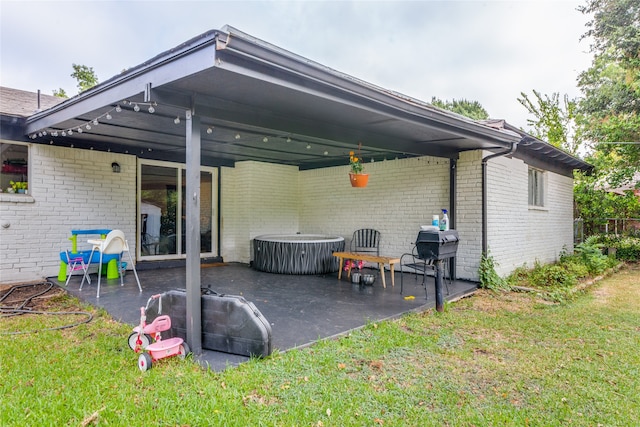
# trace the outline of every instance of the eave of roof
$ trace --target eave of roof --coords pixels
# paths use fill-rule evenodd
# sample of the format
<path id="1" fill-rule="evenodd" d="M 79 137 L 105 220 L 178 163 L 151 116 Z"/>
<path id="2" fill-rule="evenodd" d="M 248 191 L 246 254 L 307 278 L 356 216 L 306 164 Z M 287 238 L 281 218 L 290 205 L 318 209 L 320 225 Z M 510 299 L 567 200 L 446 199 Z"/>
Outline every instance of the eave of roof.
<path id="1" fill-rule="evenodd" d="M 483 122 L 489 126 L 510 131 L 519 135 L 523 141 L 518 146 L 514 156 L 523 159 L 528 163 L 539 167 L 544 168 L 567 175 L 571 175 L 572 170 L 580 170 L 585 172 L 589 172 L 594 168 L 590 164 L 568 153 L 563 150 L 537 138 L 503 120 L 488 120 Z"/>

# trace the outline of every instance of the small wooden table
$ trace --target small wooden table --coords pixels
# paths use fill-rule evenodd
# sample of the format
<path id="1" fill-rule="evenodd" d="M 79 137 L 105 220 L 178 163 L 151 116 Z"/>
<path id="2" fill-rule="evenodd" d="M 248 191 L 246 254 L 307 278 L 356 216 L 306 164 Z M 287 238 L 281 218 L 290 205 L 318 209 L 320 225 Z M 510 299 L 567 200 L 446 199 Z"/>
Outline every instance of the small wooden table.
<path id="1" fill-rule="evenodd" d="M 332 255 L 339 258 L 339 266 L 338 279 L 340 280 L 345 259 L 356 260 L 378 263 L 381 275 L 383 287 L 386 288 L 385 275 L 384 268 L 385 264 L 389 264 L 390 269 L 392 286 L 394 286 L 394 266 L 396 263 L 400 263 L 400 258 L 393 257 L 379 256 L 370 254 L 349 252 L 333 252 Z M 347 270 L 349 279 L 351 275 L 351 267 Z"/>

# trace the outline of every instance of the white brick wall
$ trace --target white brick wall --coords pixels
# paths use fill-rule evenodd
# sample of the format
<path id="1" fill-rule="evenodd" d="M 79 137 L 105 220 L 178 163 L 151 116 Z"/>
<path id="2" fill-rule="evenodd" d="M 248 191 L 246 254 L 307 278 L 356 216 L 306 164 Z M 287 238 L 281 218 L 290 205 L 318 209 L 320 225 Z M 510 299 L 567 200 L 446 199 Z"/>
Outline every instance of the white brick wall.
<path id="1" fill-rule="evenodd" d="M 482 151 L 462 152 L 457 163 L 457 213 L 456 228 L 460 239 L 457 253 L 456 268 L 456 273 L 459 278 L 471 280 L 478 280 L 478 270 L 482 253 L 482 183 L 481 179 L 482 167 Z"/>
<path id="2" fill-rule="evenodd" d="M 415 159 L 401 159 L 366 164 L 366 168 L 371 177 L 366 188 L 351 188 L 348 175 L 349 167 L 345 166 L 305 171 L 298 171 L 296 167 L 249 162 L 238 163 L 235 169 L 222 168 L 222 192 L 223 232 L 222 256 L 225 260 L 246 262 L 250 261 L 250 239 L 261 234 L 287 234 L 292 233 L 338 235 L 344 237 L 348 245 L 354 230 L 367 227 L 375 228 L 382 232 L 381 254 L 398 255 L 411 250 L 421 224 L 430 224 L 432 215 L 439 214 L 441 208 L 448 208 L 449 186 L 449 159 L 424 157 Z"/>
<path id="3" fill-rule="evenodd" d="M 523 264 L 533 265 L 536 259 L 544 263 L 555 261 L 563 248 L 571 249 L 573 240 L 572 193 L 573 179 L 548 172 L 544 175 L 547 182 L 547 206 L 543 209 L 528 208 L 528 166 L 520 160 L 503 157 L 490 159 L 487 165 L 487 182 L 488 186 L 487 205 L 487 242 L 489 251 L 496 261 L 498 274 L 505 276 Z M 460 279 L 479 280 L 478 269 L 482 252 L 482 157 L 489 152 L 462 152 L 457 165 L 457 228 L 460 238 L 457 263 L 457 274 Z"/>
<path id="4" fill-rule="evenodd" d="M 528 204 L 528 178 L 527 165 L 520 160 L 503 157 L 499 157 L 489 160 L 487 167 L 487 182 L 488 186 L 487 207 L 487 238 L 488 249 L 497 264 L 496 270 L 500 274 L 506 273 L 522 263 L 522 255 L 526 251 Z"/>
<path id="5" fill-rule="evenodd" d="M 549 172 L 545 172 L 547 202 L 544 210 L 529 209 L 528 234 L 531 247 L 531 252 L 526 255 L 531 259 L 532 255 L 542 263 L 556 261 L 563 249 L 572 250 L 573 246 L 573 179 Z"/>
<path id="6" fill-rule="evenodd" d="M 222 168 L 222 244 L 221 253 L 224 259 L 231 261 L 249 262 L 251 258 L 251 239 L 260 234 L 289 234 L 298 232 L 299 205 L 298 188 L 299 171 L 297 167 L 255 162 L 237 162 L 236 168 Z"/>
<path id="7" fill-rule="evenodd" d="M 69 239 L 72 229 L 104 228 L 123 229 L 132 251 L 135 251 L 136 173 L 136 157 L 132 156 L 35 144 L 30 147 L 30 170 L 29 191 L 34 203 L 0 202 L 0 222 L 9 224 L 8 228 L 0 228 L 0 280 L 27 273 L 41 277 L 57 276 L 59 267 L 59 251 L 72 247 Z M 114 174 L 110 164 L 115 161 L 121 165 L 121 174 Z M 86 237 L 78 238 L 79 248 L 87 248 Z"/>
<path id="8" fill-rule="evenodd" d="M 571 251 L 573 244 L 573 204 L 573 179 L 549 172 L 545 172 L 544 178 L 546 182 L 546 204 L 544 208 L 529 208 L 528 203 L 528 165 L 519 160 L 500 157 L 488 161 L 488 248 L 498 265 L 496 271 L 501 275 L 506 275 L 516 268 L 525 264 L 532 266 L 536 260 L 545 263 L 556 261 L 563 248 Z"/>
<path id="9" fill-rule="evenodd" d="M 400 255 L 411 250 L 416 238 L 420 225 L 431 224 L 432 215 L 441 213 L 442 208 L 449 208 L 449 160 L 435 157 L 422 157 L 420 158 L 392 160 L 366 164 L 366 172 L 370 174 L 368 185 L 364 188 L 351 188 L 348 174 L 349 167 L 345 166 L 301 172 L 300 199 L 301 197 L 300 226 L 302 233 L 317 233 L 343 236 L 348 246 L 354 231 L 360 228 L 375 228 L 381 232 L 381 255 Z"/>
<path id="10" fill-rule="evenodd" d="M 366 227 L 376 228 L 382 232 L 381 254 L 398 256 L 411 250 L 421 224 L 431 224 L 431 216 L 449 208 L 449 159 L 422 157 L 366 163 L 370 183 L 364 188 L 351 188 L 348 177 L 349 165 L 301 172 L 296 167 L 255 162 L 238 162 L 235 168 L 221 168 L 221 254 L 226 261 L 250 262 L 251 256 L 251 238 L 261 234 L 288 234 L 293 233 L 339 235 L 346 239 L 347 248 L 354 230 Z M 135 252 L 136 206 L 136 157 L 132 156 L 33 144 L 30 154 L 30 189 L 34 203 L 0 202 L 0 220 L 11 225 L 0 229 L 0 275 L 5 276 L 10 272 L 32 272 L 44 277 L 58 275 L 58 252 L 69 247 L 70 230 L 78 228 L 120 228 L 127 235 L 131 249 Z M 565 245 L 569 249 L 572 244 L 572 179 L 546 172 L 548 204 L 545 209 L 529 209 L 527 202 L 527 165 L 517 159 L 497 158 L 490 161 L 488 167 L 489 199 L 488 226 L 490 251 L 498 263 L 498 274 L 505 274 L 526 262 L 554 260 Z M 482 219 L 481 152 L 462 152 L 457 164 L 457 227 L 460 237 L 457 268 L 458 278 L 476 280 L 481 253 Z M 122 172 L 115 175 L 110 168 L 114 160 L 121 164 Z"/>

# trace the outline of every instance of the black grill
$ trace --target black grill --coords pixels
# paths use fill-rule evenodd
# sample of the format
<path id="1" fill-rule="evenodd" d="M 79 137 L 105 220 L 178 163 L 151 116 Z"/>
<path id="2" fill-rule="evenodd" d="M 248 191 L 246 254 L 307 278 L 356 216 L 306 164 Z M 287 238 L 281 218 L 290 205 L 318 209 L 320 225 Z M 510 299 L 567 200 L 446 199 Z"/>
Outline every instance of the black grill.
<path id="1" fill-rule="evenodd" d="M 444 260 L 455 257 L 459 239 L 457 230 L 437 231 L 428 231 L 424 230 L 419 232 L 416 242 L 416 250 L 419 258 L 426 260 L 434 260 L 436 269 L 435 291 L 436 297 L 436 310 L 440 312 L 444 311 L 444 298 L 442 292 L 442 288 L 444 272 L 443 264 L 448 263 Z M 455 267 L 448 272 L 452 275 Z"/>
<path id="2" fill-rule="evenodd" d="M 423 259 L 442 260 L 455 257 L 459 240 L 458 233 L 456 230 L 438 231 L 428 231 L 424 230 L 419 232 L 416 242 L 416 247 L 419 258 Z"/>

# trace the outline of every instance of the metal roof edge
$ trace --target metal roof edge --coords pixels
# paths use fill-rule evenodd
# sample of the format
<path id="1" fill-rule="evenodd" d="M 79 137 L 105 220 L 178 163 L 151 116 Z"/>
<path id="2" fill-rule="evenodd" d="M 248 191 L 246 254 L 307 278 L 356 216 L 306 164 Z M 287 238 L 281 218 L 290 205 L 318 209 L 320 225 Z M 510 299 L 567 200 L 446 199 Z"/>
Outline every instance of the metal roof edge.
<path id="1" fill-rule="evenodd" d="M 35 113 L 27 118 L 27 124 L 69 107 L 85 99 L 107 90 L 123 82 L 134 78 L 139 75 L 163 64 L 169 62 L 194 50 L 216 42 L 218 37 L 222 35 L 226 41 L 227 35 L 219 30 L 209 30 L 157 55 L 146 61 L 138 65 L 131 67 L 99 84 L 70 98 L 51 108 Z"/>
<path id="2" fill-rule="evenodd" d="M 577 169 L 587 172 L 593 170 L 594 166 L 577 157 L 566 152 L 560 148 L 554 146 L 510 124 L 502 119 L 492 119 L 485 121 L 487 126 L 496 127 L 500 126 L 506 130 L 527 138 L 527 143 L 518 145 L 518 151 L 522 151 L 531 156 L 536 157 L 542 160 L 546 160 L 550 163 L 559 163 L 573 170 Z"/>
<path id="3" fill-rule="evenodd" d="M 229 40 L 224 49 L 235 49 L 237 53 L 254 54 L 233 42 L 237 39 L 257 47 L 265 53 L 260 59 L 273 63 L 281 65 L 283 60 L 294 61 L 303 68 L 297 67 L 295 72 L 310 78 L 316 79 L 385 105 L 403 109 L 406 112 L 449 126 L 455 126 L 473 134 L 505 143 L 505 148 L 509 147 L 510 143 L 520 140 L 519 135 L 504 129 L 498 129 L 488 126 L 483 123 L 449 111 L 438 108 L 427 102 L 382 87 L 324 65 L 250 35 L 230 26 L 223 27 L 229 33 Z M 307 73 L 302 69 L 306 67 Z M 324 80 L 321 74 L 325 74 Z"/>

